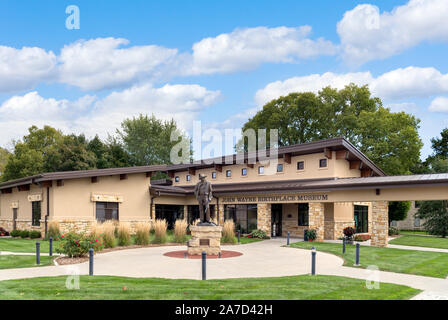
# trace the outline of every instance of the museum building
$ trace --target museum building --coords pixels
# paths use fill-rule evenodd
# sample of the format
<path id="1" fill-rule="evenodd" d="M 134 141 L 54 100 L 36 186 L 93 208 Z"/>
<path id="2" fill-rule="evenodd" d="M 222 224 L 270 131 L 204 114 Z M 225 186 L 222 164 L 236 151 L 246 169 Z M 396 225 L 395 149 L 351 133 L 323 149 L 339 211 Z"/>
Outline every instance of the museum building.
<path id="1" fill-rule="evenodd" d="M 292 237 L 303 237 L 305 229 L 316 229 L 318 242 L 327 239 L 338 239 L 346 226 L 353 226 L 357 233 L 371 234 L 371 245 L 386 246 L 388 233 L 388 201 L 431 200 L 448 199 L 448 174 L 388 176 L 352 144 L 343 138 L 331 139 L 277 148 L 275 161 L 265 163 L 255 152 L 195 161 L 189 164 L 147 166 L 64 172 L 44 173 L 0 184 L 0 225 L 9 231 L 15 229 L 37 229 L 46 232 L 49 221 L 57 220 L 64 232 L 72 227 L 82 231 L 88 230 L 91 222 L 111 219 L 130 222 L 132 226 L 138 222 L 165 218 L 171 228 L 176 219 L 187 219 L 190 224 L 199 217 L 199 209 L 193 192 L 200 173 L 206 175 L 213 188 L 213 197 L 210 208 L 214 221 L 221 226 L 227 218 L 235 221 L 236 227 L 244 233 L 260 228 L 272 236 L 284 236 L 289 232 Z M 154 176 L 160 172 L 166 173 L 169 178 L 155 181 Z"/>

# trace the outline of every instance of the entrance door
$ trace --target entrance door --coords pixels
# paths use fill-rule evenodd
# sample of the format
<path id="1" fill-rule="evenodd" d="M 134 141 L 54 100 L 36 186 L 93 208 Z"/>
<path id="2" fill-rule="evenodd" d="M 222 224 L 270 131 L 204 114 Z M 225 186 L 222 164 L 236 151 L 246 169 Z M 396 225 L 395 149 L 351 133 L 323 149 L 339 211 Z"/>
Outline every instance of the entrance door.
<path id="1" fill-rule="evenodd" d="M 16 230 L 17 228 L 17 220 L 18 210 L 19 209 L 15 208 L 13 210 L 13 230 Z"/>
<path id="2" fill-rule="evenodd" d="M 368 231 L 368 206 L 364 206 L 356 205 L 354 207 L 354 216 L 356 233 L 367 233 Z"/>
<path id="3" fill-rule="evenodd" d="M 282 235 L 282 204 L 272 204 L 271 211 L 271 229 L 272 235 L 273 237 Z"/>

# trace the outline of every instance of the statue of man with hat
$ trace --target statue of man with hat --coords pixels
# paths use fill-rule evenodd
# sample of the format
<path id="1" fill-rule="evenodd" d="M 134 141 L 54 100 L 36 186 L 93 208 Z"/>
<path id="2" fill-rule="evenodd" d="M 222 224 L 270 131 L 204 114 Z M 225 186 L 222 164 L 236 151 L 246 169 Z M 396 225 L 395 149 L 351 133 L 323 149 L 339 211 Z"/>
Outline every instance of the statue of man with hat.
<path id="1" fill-rule="evenodd" d="M 213 195 L 212 194 L 212 190 L 211 183 L 205 180 L 206 176 L 202 174 L 199 174 L 200 181 L 196 184 L 195 188 L 194 193 L 199 204 L 200 220 L 199 225 L 215 225 L 210 220 L 210 212 L 209 203 L 212 199 Z"/>

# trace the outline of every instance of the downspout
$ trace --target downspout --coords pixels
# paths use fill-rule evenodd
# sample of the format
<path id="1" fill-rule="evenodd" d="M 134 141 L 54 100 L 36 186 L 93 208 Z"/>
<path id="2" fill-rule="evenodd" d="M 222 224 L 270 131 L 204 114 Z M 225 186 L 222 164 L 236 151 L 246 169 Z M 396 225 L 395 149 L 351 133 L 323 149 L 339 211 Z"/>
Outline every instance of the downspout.
<path id="1" fill-rule="evenodd" d="M 48 220 L 50 213 L 50 189 L 51 188 L 47 187 L 47 213 L 45 217 L 45 236 L 47 235 L 48 221 Z"/>

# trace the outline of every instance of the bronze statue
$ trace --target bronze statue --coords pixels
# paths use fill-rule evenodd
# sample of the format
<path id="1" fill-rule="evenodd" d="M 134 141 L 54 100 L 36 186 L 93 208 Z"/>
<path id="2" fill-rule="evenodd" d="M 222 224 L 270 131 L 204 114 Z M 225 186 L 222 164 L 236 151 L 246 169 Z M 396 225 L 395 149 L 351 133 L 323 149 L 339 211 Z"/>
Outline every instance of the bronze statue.
<path id="1" fill-rule="evenodd" d="M 200 219 L 200 223 L 197 225 L 216 225 L 210 221 L 210 209 L 209 204 L 213 197 L 211 183 L 205 180 L 206 176 L 202 174 L 199 174 L 200 181 L 196 184 L 194 192 L 199 204 Z"/>

